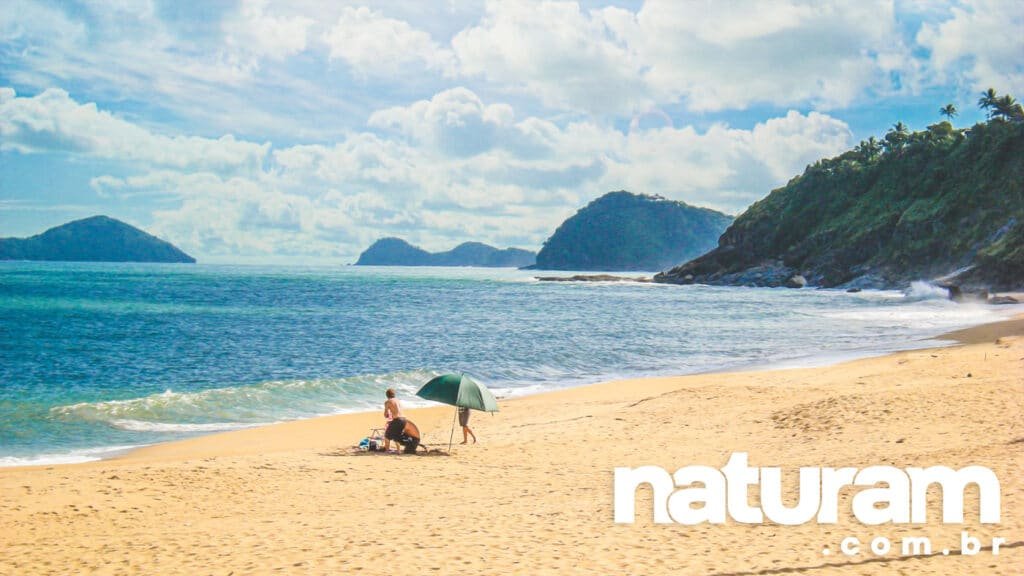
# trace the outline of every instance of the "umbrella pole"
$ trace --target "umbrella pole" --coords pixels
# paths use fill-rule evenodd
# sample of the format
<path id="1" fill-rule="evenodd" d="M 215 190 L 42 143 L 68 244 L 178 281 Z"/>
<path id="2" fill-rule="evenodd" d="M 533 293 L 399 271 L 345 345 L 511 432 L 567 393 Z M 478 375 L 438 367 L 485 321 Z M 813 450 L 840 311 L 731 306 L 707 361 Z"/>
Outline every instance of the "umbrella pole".
<path id="1" fill-rule="evenodd" d="M 454 430 L 455 426 L 456 418 L 458 414 L 458 407 L 456 407 L 455 415 L 454 413 L 453 418 L 453 422 L 451 430 L 449 445 L 448 452 L 450 455 L 454 434 Z"/>

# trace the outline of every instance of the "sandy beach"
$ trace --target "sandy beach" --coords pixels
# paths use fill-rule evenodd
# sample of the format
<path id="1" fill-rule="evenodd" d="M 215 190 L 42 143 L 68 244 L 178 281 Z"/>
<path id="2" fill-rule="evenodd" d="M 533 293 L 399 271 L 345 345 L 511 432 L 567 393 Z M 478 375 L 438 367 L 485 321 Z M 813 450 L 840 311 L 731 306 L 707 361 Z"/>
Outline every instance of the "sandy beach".
<path id="1" fill-rule="evenodd" d="M 400 456 L 352 452 L 351 447 L 382 419 L 378 414 L 341 415 L 221 434 L 141 449 L 114 460 L 74 465 L 0 469 L 0 574 L 233 574 L 294 573 L 333 574 L 529 574 L 552 573 L 641 574 L 1020 574 L 1024 551 L 1024 320 L 1017 319 L 954 333 L 958 345 L 897 353 L 820 368 L 730 373 L 618 381 L 503 401 L 501 413 L 472 415 L 479 444 L 455 447 L 450 455 Z M 850 515 L 851 489 L 841 492 L 839 523 L 684 525 L 652 523 L 650 491 L 638 491 L 636 524 L 613 523 L 613 468 L 655 464 L 669 471 L 695 463 L 721 468 L 733 452 L 748 452 L 751 466 L 782 466 L 788 501 L 795 502 L 797 466 L 988 466 L 1001 481 L 1002 517 L 1000 524 L 979 524 L 977 490 L 967 489 L 964 525 L 939 523 L 940 496 L 930 490 L 927 524 L 864 526 Z M 409 411 L 431 448 L 446 448 L 453 411 L 445 407 Z M 961 530 L 989 546 L 994 536 L 1007 539 L 998 554 L 959 555 Z M 930 536 L 935 551 L 928 557 L 900 557 L 898 540 L 906 536 Z M 877 535 L 893 540 L 893 550 L 881 557 L 870 553 L 867 543 Z M 850 535 L 864 543 L 858 556 L 839 554 L 839 542 Z"/>

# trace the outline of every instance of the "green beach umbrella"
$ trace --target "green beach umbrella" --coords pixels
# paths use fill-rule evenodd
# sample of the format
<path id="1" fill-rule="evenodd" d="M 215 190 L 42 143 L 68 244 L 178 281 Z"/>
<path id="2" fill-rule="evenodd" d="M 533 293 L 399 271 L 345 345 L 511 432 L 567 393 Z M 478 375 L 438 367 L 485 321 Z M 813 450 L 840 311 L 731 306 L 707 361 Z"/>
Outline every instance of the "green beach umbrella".
<path id="1" fill-rule="evenodd" d="M 499 411 L 496 399 L 490 391 L 482 384 L 463 374 L 445 374 L 435 377 L 429 381 L 417 391 L 416 395 L 422 398 L 456 406 L 489 412 L 495 412 Z"/>
<path id="2" fill-rule="evenodd" d="M 417 391 L 416 395 L 422 398 L 452 405 L 461 408 L 472 409 L 489 412 L 495 412 L 499 411 L 496 399 L 490 391 L 482 384 L 465 375 L 461 374 L 445 374 L 431 379 Z M 450 453 L 454 433 L 455 419 L 453 416 L 453 421 L 449 444 Z"/>

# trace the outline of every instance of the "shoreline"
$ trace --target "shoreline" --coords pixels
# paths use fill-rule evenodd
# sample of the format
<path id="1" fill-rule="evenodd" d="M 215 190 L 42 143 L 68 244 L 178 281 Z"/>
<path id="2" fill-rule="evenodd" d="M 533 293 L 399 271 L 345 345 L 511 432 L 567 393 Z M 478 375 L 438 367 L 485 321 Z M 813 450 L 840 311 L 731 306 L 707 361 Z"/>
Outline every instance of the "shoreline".
<path id="1" fill-rule="evenodd" d="M 1006 319 L 946 332 L 923 340 L 950 341 L 948 345 L 915 347 L 845 358 L 823 364 L 743 368 L 703 371 L 686 374 L 616 378 L 593 383 L 541 391 L 520 396 L 498 398 L 502 403 L 523 399 L 543 397 L 568 392 L 577 392 L 583 395 L 590 388 L 612 387 L 628 382 L 650 382 L 715 375 L 752 374 L 796 370 L 811 370 L 833 367 L 863 360 L 881 359 L 905 353 L 924 352 L 991 341 L 1007 336 L 1024 334 L 1024 313 L 1017 313 Z M 380 411 L 363 411 L 320 416 L 274 423 L 268 425 L 227 431 L 167 442 L 157 443 L 127 450 L 119 455 L 90 462 L 63 464 L 67 465 L 97 463 L 121 460 L 134 460 L 138 457 L 148 458 L 154 455 L 176 457 L 183 454 L 195 454 L 189 450 L 193 445 L 198 448 L 210 439 L 209 446 L 201 446 L 201 457 L 234 454 L 230 449 L 224 454 L 217 451 L 222 446 L 234 443 L 235 435 L 251 431 L 254 436 L 262 436 L 266 432 L 280 428 L 283 433 L 302 433 L 304 422 L 313 423 L 320 421 L 350 429 L 357 423 L 367 430 L 379 427 Z M 451 412 L 452 408 L 444 405 L 436 406 L 417 407 L 404 410 L 411 416 L 422 416 L 424 420 L 431 418 L 444 418 L 443 413 Z M 178 450 L 174 448 L 173 444 L 188 444 L 189 448 Z M 217 440 L 222 436 L 230 442 L 223 443 Z"/>
<path id="2" fill-rule="evenodd" d="M 883 574 L 905 567 L 915 574 L 1013 574 L 1024 554 L 1024 377 L 1024 316 L 948 333 L 957 345 L 898 352 L 824 367 L 631 379 L 553 391 L 503 401 L 498 415 L 474 414 L 470 422 L 481 443 L 454 447 L 450 455 L 403 456 L 353 452 L 350 447 L 383 419 L 376 413 L 344 414 L 221 433 L 143 448 L 116 459 L 77 464 L 0 468 L 0 572 L 26 574 L 59 572 L 142 573 L 385 573 L 384 557 L 413 573 L 695 573 L 714 574 L 798 572 L 825 568 L 829 574 Z M 976 490 L 965 492 L 965 524 L 940 524 L 941 498 L 928 499 L 926 524 L 865 526 L 849 515 L 850 493 L 841 494 L 838 525 L 727 524 L 690 526 L 652 524 L 650 493 L 642 489 L 636 496 L 638 514 L 632 526 L 612 522 L 613 468 L 655 465 L 670 471 L 693 463 L 719 468 L 736 452 L 749 452 L 751 466 L 914 466 L 988 466 L 1002 482 L 1002 520 L 996 525 L 978 523 Z M 851 558 L 838 554 L 840 538 L 898 538 L 928 536 L 940 547 L 958 550 L 961 530 L 988 543 L 997 537 L 1008 539 L 1000 555 L 862 556 Z M 435 407 L 407 410 L 431 447 L 446 447 L 454 409 Z M 786 479 L 783 496 L 795 503 L 796 483 Z"/>
<path id="3" fill-rule="evenodd" d="M 680 373 L 657 375 L 623 376 L 589 383 L 555 388 L 518 395 L 498 397 L 501 402 L 550 394 L 570 390 L 582 390 L 590 387 L 613 385 L 618 382 L 646 381 L 668 378 L 684 378 L 708 375 L 748 373 L 824 368 L 867 359 L 880 358 L 903 352 L 929 350 L 978 342 L 980 335 L 1002 334 L 1006 329 L 1000 326 L 1009 323 L 1024 322 L 1024 313 L 1007 314 L 1008 318 L 980 324 L 913 340 L 924 345 L 891 349 L 878 349 L 842 350 L 768 363 L 741 363 L 722 368 L 713 368 L 690 373 Z M 352 419 L 371 424 L 371 418 L 376 418 L 379 411 L 356 411 L 313 416 L 197 435 L 191 437 L 125 447 L 95 448 L 82 451 L 111 451 L 100 458 L 70 462 L 47 462 L 32 464 L 0 465 L 0 473 L 6 470 L 61 466 L 74 466 L 132 459 L 137 454 L 149 454 L 163 447 L 180 443 L 197 443 L 205 439 L 251 431 L 267 430 L 303 422 L 312 422 L 329 419 Z M 445 410 L 445 406 L 415 406 L 407 410 L 411 415 L 423 412 Z M 376 427 L 369 424 L 366 430 Z M 941 341 L 950 341 L 942 346 Z M 1024 323 L 1020 331 L 1024 332 Z"/>
<path id="4" fill-rule="evenodd" d="M 1001 312 L 1007 317 L 929 336 L 917 336 L 907 340 L 899 347 L 867 347 L 833 350 L 817 354 L 767 362 L 751 361 L 739 361 L 719 367 L 703 368 L 693 372 L 673 372 L 662 374 L 646 374 L 603 377 L 599 380 L 519 394 L 514 393 L 497 397 L 501 402 L 567 390 L 581 389 L 624 381 L 631 381 L 699 376 L 704 375 L 824 368 L 858 360 L 884 357 L 896 353 L 945 347 L 965 343 L 961 338 L 976 339 L 973 335 L 976 329 L 1024 318 L 1024 312 L 1012 310 L 1024 306 L 1018 305 Z M 68 466 L 113 461 L 130 457 L 136 452 L 160 447 L 165 445 L 192 441 L 250 430 L 261 430 L 299 422 L 323 419 L 377 414 L 377 411 L 363 410 L 316 415 L 255 425 L 241 425 L 237 428 L 199 434 L 183 438 L 126 446 L 97 447 L 74 450 L 68 453 L 46 454 L 26 458 L 53 459 L 37 463 L 0 464 L 0 470 L 62 466 Z M 73 461 L 67 460 L 82 452 L 87 453 L 102 453 L 99 457 Z M 409 411 L 417 411 L 429 408 L 443 408 L 437 405 L 413 406 Z M 1013 293 L 1019 297 L 1024 303 L 1024 293 Z M 940 344 L 948 340 L 950 344 Z"/>

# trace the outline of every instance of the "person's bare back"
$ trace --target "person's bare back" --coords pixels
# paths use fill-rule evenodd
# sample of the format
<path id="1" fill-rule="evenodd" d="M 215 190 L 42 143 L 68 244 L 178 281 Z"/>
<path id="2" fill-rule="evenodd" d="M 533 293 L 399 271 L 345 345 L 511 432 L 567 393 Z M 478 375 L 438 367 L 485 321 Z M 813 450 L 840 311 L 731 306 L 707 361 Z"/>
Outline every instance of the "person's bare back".
<path id="1" fill-rule="evenodd" d="M 397 398 L 388 398 L 385 402 L 384 406 L 385 408 L 385 417 L 391 419 L 403 417 L 400 406 Z"/>

